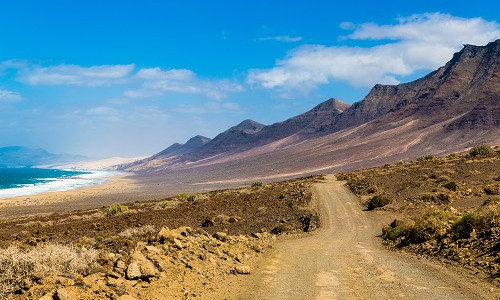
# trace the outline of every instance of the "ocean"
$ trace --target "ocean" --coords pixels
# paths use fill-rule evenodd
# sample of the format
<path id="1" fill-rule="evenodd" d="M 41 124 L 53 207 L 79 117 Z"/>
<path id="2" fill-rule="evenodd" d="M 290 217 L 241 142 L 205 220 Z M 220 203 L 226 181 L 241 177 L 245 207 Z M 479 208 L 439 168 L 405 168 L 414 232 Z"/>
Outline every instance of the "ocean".
<path id="1" fill-rule="evenodd" d="M 54 169 L 30 168 L 0 168 L 0 199 L 20 196 L 24 196 L 56 191 L 63 191 L 82 187 L 91 186 L 104 183 L 107 177 L 113 176 L 117 172 L 105 171 L 82 171 Z"/>

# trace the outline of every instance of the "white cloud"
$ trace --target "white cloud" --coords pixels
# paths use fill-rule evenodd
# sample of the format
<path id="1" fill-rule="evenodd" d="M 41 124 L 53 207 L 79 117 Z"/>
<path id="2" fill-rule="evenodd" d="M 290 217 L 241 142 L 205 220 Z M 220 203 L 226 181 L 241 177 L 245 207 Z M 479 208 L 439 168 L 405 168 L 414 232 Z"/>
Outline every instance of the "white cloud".
<path id="1" fill-rule="evenodd" d="M 173 109 L 173 111 L 181 113 L 192 114 L 208 114 L 231 113 L 241 113 L 243 112 L 241 108 L 237 103 L 231 102 L 223 102 L 216 101 L 212 102 L 209 102 L 202 105 L 181 105 Z"/>
<path id="2" fill-rule="evenodd" d="M 134 89 L 125 91 L 124 95 L 131 98 L 143 98 L 162 95 L 168 92 L 186 93 L 193 94 L 202 94 L 215 99 L 220 100 L 226 97 L 228 93 L 242 91 L 243 87 L 239 83 L 225 79 L 219 80 L 198 78 L 192 71 L 184 69 L 175 69 L 164 71 L 159 68 L 140 69 L 136 74 L 135 78 L 144 81 L 139 89 Z"/>
<path id="3" fill-rule="evenodd" d="M 107 123 L 105 124 L 123 125 L 132 123 L 135 124 L 140 124 L 152 121 L 160 121 L 168 119 L 169 115 L 157 106 L 141 106 L 130 109 L 118 109 L 106 106 L 98 106 L 82 110 L 74 110 L 58 116 L 59 119 L 69 120 L 73 123 L 82 126 L 93 126 L 97 124 Z"/>
<path id="4" fill-rule="evenodd" d="M 31 85 L 72 85 L 96 87 L 101 86 L 109 86 L 119 84 L 125 86 L 124 96 L 130 98 L 143 98 L 163 95 L 169 92 L 196 94 L 203 94 L 210 98 L 219 100 L 225 98 L 229 92 L 238 92 L 243 90 L 242 85 L 235 81 L 227 79 L 207 79 L 198 77 L 195 73 L 187 69 L 173 69 L 165 71 L 159 68 L 143 68 L 135 72 L 135 64 L 121 65 L 101 65 L 86 67 L 75 65 L 67 65 L 63 64 L 44 67 L 25 63 L 21 64 L 13 61 L 0 62 L 0 70 L 9 68 L 17 70 L 17 80 L 23 83 Z M 123 98 L 118 101 L 123 103 Z"/>
<path id="5" fill-rule="evenodd" d="M 303 38 L 299 36 L 295 37 L 292 37 L 288 35 L 284 35 L 286 36 L 276 36 L 259 38 L 258 40 L 261 41 L 268 41 L 270 40 L 282 42 L 298 42 L 302 40 Z"/>
<path id="6" fill-rule="evenodd" d="M 0 102 L 18 102 L 24 99 L 23 98 L 19 93 L 3 89 L 0 88 Z"/>
<path id="7" fill-rule="evenodd" d="M 340 25 L 343 29 L 354 29 L 347 39 L 372 40 L 384 40 L 388 39 L 393 41 L 366 48 L 356 47 L 341 47 L 317 45 L 304 45 L 290 51 L 284 59 L 278 60 L 273 68 L 269 69 L 250 70 L 247 80 L 248 83 L 270 89 L 276 89 L 283 94 L 288 94 L 294 91 L 306 93 L 332 81 L 344 81 L 356 87 L 370 87 L 377 83 L 388 84 L 395 84 L 399 83 L 398 77 L 410 75 L 419 70 L 432 70 L 442 65 L 451 58 L 453 53 L 461 49 L 463 43 L 483 45 L 500 37 L 500 24 L 493 22 L 488 22 L 480 18 L 466 19 L 444 14 L 435 13 L 416 15 L 398 19 L 397 24 L 381 25 L 370 23 L 357 26 L 351 23 L 345 22 Z"/>
<path id="8" fill-rule="evenodd" d="M 18 80 L 29 85 L 70 85 L 93 86 L 108 86 L 117 83 L 123 83 L 127 77 L 129 77 L 134 69 L 134 64 L 122 65 L 105 65 L 85 67 L 74 65 L 68 65 L 63 64 L 59 65 L 46 67 L 37 66 L 29 67 L 21 69 L 18 75 Z"/>

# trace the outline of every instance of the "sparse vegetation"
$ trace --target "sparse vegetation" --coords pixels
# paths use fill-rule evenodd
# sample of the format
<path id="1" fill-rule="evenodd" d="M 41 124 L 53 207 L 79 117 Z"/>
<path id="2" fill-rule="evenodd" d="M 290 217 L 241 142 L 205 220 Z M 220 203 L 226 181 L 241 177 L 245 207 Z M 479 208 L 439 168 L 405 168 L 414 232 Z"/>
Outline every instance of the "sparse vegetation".
<path id="1" fill-rule="evenodd" d="M 15 246 L 0 250 L 0 297 L 6 298 L 8 294 L 15 292 L 23 282 L 30 282 L 38 278 L 54 275 L 69 277 L 82 272 L 90 267 L 97 261 L 98 255 L 98 251 L 94 249 L 84 248 L 79 249 L 71 245 L 51 244 L 46 244 L 27 250 L 23 250 Z"/>
<path id="2" fill-rule="evenodd" d="M 455 216 L 449 212 L 444 211 L 440 210 L 431 210 L 421 216 L 416 220 L 414 225 L 408 228 L 405 232 L 407 235 L 407 241 L 411 243 L 420 243 L 428 240 L 433 239 L 444 236 L 451 226 L 451 225 L 455 219 Z"/>
<path id="3" fill-rule="evenodd" d="M 144 225 L 146 226 L 135 227 L 129 228 L 119 233 L 118 236 L 121 237 L 129 238 L 131 237 L 149 234 L 153 234 L 157 232 L 155 226 L 151 225 Z"/>
<path id="4" fill-rule="evenodd" d="M 500 227 L 500 198 L 486 200 L 482 206 L 475 210 L 466 213 L 460 216 L 457 216 L 449 212 L 440 210 L 432 210 L 419 217 L 412 226 L 396 226 L 384 230 L 383 235 L 384 239 L 395 241 L 399 239 L 400 243 L 404 245 L 410 243 L 416 244 L 431 240 L 442 240 L 447 234 L 456 239 L 466 239 L 470 238 L 472 233 L 475 232 L 480 234 L 487 231 L 491 231 Z"/>
<path id="5" fill-rule="evenodd" d="M 189 201 L 195 201 L 198 197 L 198 195 L 196 194 L 192 194 L 182 193 L 178 195 L 179 200 L 180 199 L 183 199 Z"/>
<path id="6" fill-rule="evenodd" d="M 443 185 L 443 187 L 444 187 L 452 191 L 456 191 L 458 187 L 457 183 L 452 181 L 450 182 L 449 182 Z"/>
<path id="7" fill-rule="evenodd" d="M 494 153 L 493 149 L 488 145 L 482 144 L 483 145 L 479 145 L 475 146 L 469 150 L 468 155 L 471 157 L 483 156 L 492 154 L 493 153 Z"/>
<path id="8" fill-rule="evenodd" d="M 368 210 L 372 210 L 379 207 L 382 207 L 390 203 L 390 200 L 387 198 L 380 195 L 376 195 L 371 198 L 368 203 Z"/>
<path id="9" fill-rule="evenodd" d="M 453 231 L 454 237 L 461 239 L 465 238 L 469 238 L 476 225 L 477 220 L 477 216 L 476 212 L 472 211 L 465 214 L 454 224 L 452 229 Z"/>
<path id="10" fill-rule="evenodd" d="M 252 188 L 256 188 L 261 187 L 263 186 L 263 182 L 253 182 L 251 185 Z"/>
<path id="11" fill-rule="evenodd" d="M 106 213 L 107 216 L 111 216 L 116 214 L 118 213 L 122 213 L 128 211 L 128 206 L 124 205 L 112 205 L 107 208 Z"/>
<path id="12" fill-rule="evenodd" d="M 422 156 L 418 158 L 417 157 L 417 161 L 425 161 L 432 160 L 436 157 L 433 155 L 424 155 L 426 156 Z"/>
<path id="13" fill-rule="evenodd" d="M 163 208 L 169 206 L 167 205 L 171 204 L 171 201 L 167 200 L 162 200 L 164 201 L 157 202 L 156 205 Z"/>

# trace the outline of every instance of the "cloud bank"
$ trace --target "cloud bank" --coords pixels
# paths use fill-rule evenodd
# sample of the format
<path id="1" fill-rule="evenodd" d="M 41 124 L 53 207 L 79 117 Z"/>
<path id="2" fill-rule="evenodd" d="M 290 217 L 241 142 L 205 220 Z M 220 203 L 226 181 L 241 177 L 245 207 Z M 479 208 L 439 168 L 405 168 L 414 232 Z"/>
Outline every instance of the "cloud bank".
<path id="1" fill-rule="evenodd" d="M 288 52 L 285 58 L 277 61 L 274 67 L 267 69 L 258 69 L 250 70 L 246 80 L 249 84 L 269 89 L 275 89 L 284 95 L 295 92 L 307 93 L 321 85 L 334 81 L 344 81 L 355 87 L 370 87 L 377 83 L 386 84 L 399 84 L 399 77 L 410 75 L 417 71 L 434 69 L 442 65 L 451 58 L 453 53 L 459 51 L 464 43 L 470 44 L 483 45 L 500 37 L 500 25 L 495 22 L 488 22 L 481 18 L 466 19 L 439 13 L 428 13 L 397 19 L 397 24 L 381 25 L 373 23 L 362 24 L 358 26 L 349 22 L 340 23 L 340 28 L 354 31 L 343 39 L 373 41 L 378 44 L 371 47 L 342 47 L 318 45 L 303 45 Z"/>

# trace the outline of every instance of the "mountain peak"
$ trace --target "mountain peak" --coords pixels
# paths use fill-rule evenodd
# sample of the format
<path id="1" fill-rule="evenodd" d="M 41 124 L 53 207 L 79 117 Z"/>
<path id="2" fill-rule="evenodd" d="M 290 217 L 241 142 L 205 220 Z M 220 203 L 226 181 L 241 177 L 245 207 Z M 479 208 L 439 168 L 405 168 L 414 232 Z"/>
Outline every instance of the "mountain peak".
<path id="1" fill-rule="evenodd" d="M 237 125 L 229 129 L 232 130 L 237 130 L 244 131 L 248 133 L 254 133 L 260 131 L 265 125 L 250 119 L 246 119 Z"/>
<path id="2" fill-rule="evenodd" d="M 340 113 L 341 112 L 348 108 L 350 105 L 342 101 L 335 98 L 331 98 L 321 103 L 316 106 L 311 110 L 312 112 L 327 111 L 335 111 Z"/>

